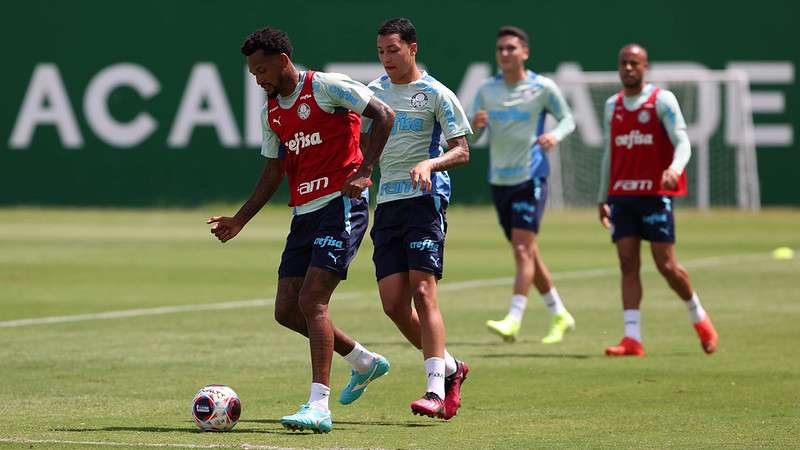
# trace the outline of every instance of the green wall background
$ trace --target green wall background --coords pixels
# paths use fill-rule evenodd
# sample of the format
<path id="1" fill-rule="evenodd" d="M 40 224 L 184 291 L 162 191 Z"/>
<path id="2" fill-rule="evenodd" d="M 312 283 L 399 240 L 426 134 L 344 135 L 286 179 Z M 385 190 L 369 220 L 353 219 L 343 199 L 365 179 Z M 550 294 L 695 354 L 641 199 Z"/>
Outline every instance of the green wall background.
<path id="1" fill-rule="evenodd" d="M 438 79 L 456 91 L 468 64 L 477 61 L 493 62 L 494 34 L 500 25 L 514 24 L 524 28 L 533 36 L 531 69 L 550 73 L 562 61 L 578 61 L 585 70 L 614 70 L 617 50 L 626 42 L 637 41 L 649 48 L 652 61 L 698 61 L 713 69 L 722 69 L 731 61 L 789 61 L 800 67 L 800 35 L 795 24 L 800 8 L 796 2 L 765 0 L 755 5 L 736 2 L 658 1 L 635 3 L 624 1 L 587 2 L 579 1 L 441 1 L 380 3 L 354 1 L 256 2 L 228 1 L 32 1 L 4 3 L 0 8 L 0 41 L 3 49 L 0 88 L 0 204 L 15 205 L 174 206 L 219 201 L 239 201 L 247 197 L 264 163 L 257 148 L 223 148 L 213 127 L 197 127 L 188 146 L 174 149 L 165 144 L 193 65 L 212 61 L 218 69 L 241 134 L 244 122 L 243 61 L 238 47 L 252 30 L 268 25 L 288 31 L 295 47 L 295 61 L 316 69 L 331 61 L 375 62 L 374 35 L 381 21 L 394 16 L 409 16 L 418 28 L 422 60 Z M 148 68 L 160 82 L 161 92 L 146 101 L 128 87 L 115 90 L 109 98 L 109 109 L 117 120 L 126 122 L 145 110 L 157 120 L 159 128 L 142 144 L 132 148 L 109 147 L 92 132 L 83 113 L 83 95 L 91 78 L 107 65 L 130 61 Z M 38 127 L 28 149 L 9 149 L 9 140 L 35 65 L 48 62 L 58 66 L 85 143 L 81 149 L 64 149 L 53 126 Z M 792 147 L 758 148 L 763 205 L 800 205 L 800 150 L 798 129 L 800 93 L 796 79 L 792 85 L 758 86 L 785 93 L 785 114 L 756 115 L 756 123 L 792 123 L 795 137 Z M 470 166 L 453 171 L 455 202 L 480 202 L 489 200 L 484 180 L 487 152 L 475 149 Z M 287 198 L 283 189 L 279 201 Z"/>

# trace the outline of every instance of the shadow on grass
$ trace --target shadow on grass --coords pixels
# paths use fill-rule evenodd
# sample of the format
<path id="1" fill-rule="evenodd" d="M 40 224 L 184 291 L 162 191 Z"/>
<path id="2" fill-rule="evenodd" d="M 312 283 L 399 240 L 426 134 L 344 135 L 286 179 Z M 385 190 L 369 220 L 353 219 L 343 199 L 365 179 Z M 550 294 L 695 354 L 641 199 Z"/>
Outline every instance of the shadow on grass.
<path id="1" fill-rule="evenodd" d="M 571 354 L 557 354 L 535 353 L 500 353 L 496 354 L 488 354 L 480 355 L 480 357 L 489 358 L 542 358 L 565 359 L 586 359 L 602 357 L 605 358 L 604 355 Z"/>
<path id="2" fill-rule="evenodd" d="M 493 347 L 507 345 L 501 341 L 497 342 L 475 342 L 453 341 L 447 341 L 447 347 L 458 347 L 462 346 L 473 347 Z M 405 347 L 411 345 L 408 341 L 402 340 L 404 341 L 386 341 L 378 342 L 380 341 L 362 342 L 362 345 L 369 348 L 377 348 L 389 346 L 401 346 Z"/>
<path id="3" fill-rule="evenodd" d="M 144 426 L 140 427 L 130 426 L 126 427 L 118 426 L 113 427 L 95 428 L 63 428 L 51 429 L 51 431 L 62 432 L 136 432 L 159 433 L 176 433 L 201 434 L 206 433 L 197 428 L 185 427 L 162 427 Z M 285 430 L 253 430 L 237 428 L 227 433 L 263 434 L 261 433 L 285 434 Z"/>
<path id="4" fill-rule="evenodd" d="M 62 432 L 136 432 L 159 433 L 174 433 L 203 434 L 204 432 L 193 426 L 180 427 L 130 426 L 111 426 L 113 427 L 93 428 L 58 428 L 52 429 L 49 431 Z M 378 421 L 336 421 L 335 424 L 339 430 L 341 425 L 372 426 L 388 426 L 412 428 L 421 427 L 429 427 L 438 426 L 438 423 L 400 422 Z M 277 434 L 294 435 L 315 434 L 312 432 L 297 432 L 291 431 L 281 428 L 275 430 L 267 429 L 245 429 L 240 426 L 227 433 L 240 434 Z M 276 419 L 253 419 L 251 420 L 240 420 L 239 423 L 272 424 L 280 425 L 280 420 Z"/>
<path id="5" fill-rule="evenodd" d="M 429 427 L 438 426 L 440 422 L 435 422 L 425 423 L 405 421 L 406 422 L 375 421 L 371 421 L 367 420 L 363 421 L 342 421 L 336 420 L 334 422 L 334 426 L 343 425 L 377 426 L 388 426 L 412 428 L 417 427 Z M 252 419 L 250 420 L 240 420 L 241 423 L 258 423 L 279 424 L 281 420 L 271 419 Z"/>

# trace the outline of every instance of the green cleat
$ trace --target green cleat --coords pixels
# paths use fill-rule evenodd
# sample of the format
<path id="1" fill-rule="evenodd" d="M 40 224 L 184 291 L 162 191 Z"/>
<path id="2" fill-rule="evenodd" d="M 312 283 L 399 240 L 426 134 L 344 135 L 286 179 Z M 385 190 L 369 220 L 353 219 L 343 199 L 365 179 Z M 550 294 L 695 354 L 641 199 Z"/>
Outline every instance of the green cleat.
<path id="1" fill-rule="evenodd" d="M 323 412 L 313 408 L 307 403 L 302 405 L 296 413 L 291 415 L 282 417 L 281 422 L 284 428 L 293 431 L 299 431 L 310 430 L 316 433 L 329 433 L 332 429 L 332 422 L 330 412 Z"/>
<path id="2" fill-rule="evenodd" d="M 576 324 L 574 319 L 569 312 L 565 311 L 563 313 L 556 315 L 551 318 L 550 327 L 546 336 L 540 341 L 545 344 L 550 344 L 562 342 L 564 334 L 568 331 L 571 331 L 575 329 Z"/>
<path id="3" fill-rule="evenodd" d="M 521 324 L 520 321 L 509 316 L 507 316 L 502 320 L 498 321 L 488 320 L 486 323 L 487 328 L 492 332 L 498 335 L 506 342 L 514 342 L 519 332 Z"/>

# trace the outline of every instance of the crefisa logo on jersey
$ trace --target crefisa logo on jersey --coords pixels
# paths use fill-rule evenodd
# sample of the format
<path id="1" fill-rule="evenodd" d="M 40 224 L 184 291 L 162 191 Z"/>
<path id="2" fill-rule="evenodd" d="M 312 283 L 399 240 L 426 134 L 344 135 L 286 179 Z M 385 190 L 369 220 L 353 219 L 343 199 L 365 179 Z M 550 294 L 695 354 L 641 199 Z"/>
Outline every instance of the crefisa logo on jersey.
<path id="1" fill-rule="evenodd" d="M 645 124 L 649 122 L 651 117 L 649 112 L 645 110 L 643 110 L 639 113 L 638 117 L 638 121 L 643 124 Z"/>
<path id="2" fill-rule="evenodd" d="M 614 140 L 616 146 L 630 149 L 635 146 L 644 145 L 653 145 L 654 142 L 653 135 L 649 133 L 645 134 L 637 129 L 635 129 L 626 134 L 617 135 Z"/>
<path id="3" fill-rule="evenodd" d="M 420 109 L 425 107 L 428 103 L 428 98 L 425 93 L 420 91 L 415 94 L 411 97 L 411 106 L 416 109 Z"/>
<path id="4" fill-rule="evenodd" d="M 321 144 L 323 142 L 319 132 L 315 132 L 308 134 L 301 132 L 295 133 L 293 139 L 284 143 L 285 147 L 290 151 L 298 154 L 301 149 Z"/>
<path id="5" fill-rule="evenodd" d="M 301 103 L 303 104 L 300 104 L 297 110 L 299 118 L 304 120 L 308 118 L 310 116 L 311 110 L 310 106 L 305 103 Z"/>

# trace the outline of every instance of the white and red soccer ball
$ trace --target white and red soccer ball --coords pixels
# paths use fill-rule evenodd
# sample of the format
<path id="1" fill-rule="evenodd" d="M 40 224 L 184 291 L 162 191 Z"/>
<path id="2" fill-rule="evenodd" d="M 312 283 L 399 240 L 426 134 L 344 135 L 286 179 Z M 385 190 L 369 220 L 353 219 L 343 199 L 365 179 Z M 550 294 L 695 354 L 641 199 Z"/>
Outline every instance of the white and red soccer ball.
<path id="1" fill-rule="evenodd" d="M 192 401 L 192 417 L 199 428 L 204 431 L 229 431 L 235 426 L 239 419 L 241 414 L 241 403 L 239 398 L 235 391 L 226 385 L 211 384 L 204 387 L 197 392 Z"/>

